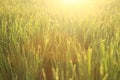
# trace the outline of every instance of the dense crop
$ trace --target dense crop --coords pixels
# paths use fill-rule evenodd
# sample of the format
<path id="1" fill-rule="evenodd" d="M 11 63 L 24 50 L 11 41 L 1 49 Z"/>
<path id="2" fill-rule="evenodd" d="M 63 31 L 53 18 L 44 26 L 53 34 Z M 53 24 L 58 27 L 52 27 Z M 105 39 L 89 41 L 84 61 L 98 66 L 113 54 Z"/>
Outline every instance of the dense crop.
<path id="1" fill-rule="evenodd" d="M 41 1 L 35 0 L 0 0 L 0 80 L 120 80 L 120 9 L 119 0 L 112 0 L 107 3 L 97 5 L 97 9 L 95 6 L 91 6 L 84 8 L 85 6 L 78 7 L 78 6 L 60 7 L 60 4 L 56 6 L 50 3 L 45 0 L 39 0 Z"/>

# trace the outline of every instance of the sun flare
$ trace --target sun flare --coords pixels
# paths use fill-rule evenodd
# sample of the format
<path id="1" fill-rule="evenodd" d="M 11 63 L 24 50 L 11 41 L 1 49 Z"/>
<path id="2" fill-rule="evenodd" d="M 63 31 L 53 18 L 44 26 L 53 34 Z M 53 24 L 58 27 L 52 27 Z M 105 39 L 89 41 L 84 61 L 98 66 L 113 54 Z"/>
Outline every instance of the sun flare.
<path id="1" fill-rule="evenodd" d="M 63 0 L 64 4 L 68 4 L 73 5 L 71 4 L 76 4 L 80 3 L 81 4 L 85 3 L 85 0 Z"/>

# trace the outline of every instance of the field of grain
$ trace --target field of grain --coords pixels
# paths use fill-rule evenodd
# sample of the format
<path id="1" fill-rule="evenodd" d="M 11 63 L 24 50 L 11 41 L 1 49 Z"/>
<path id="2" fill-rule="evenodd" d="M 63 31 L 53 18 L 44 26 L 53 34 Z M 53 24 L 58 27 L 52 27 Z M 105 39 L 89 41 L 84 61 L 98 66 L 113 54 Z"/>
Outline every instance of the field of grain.
<path id="1" fill-rule="evenodd" d="M 120 80 L 120 0 L 83 0 L 83 2 L 74 4 L 69 2 L 63 3 L 62 0 L 0 0 L 0 80 Z"/>

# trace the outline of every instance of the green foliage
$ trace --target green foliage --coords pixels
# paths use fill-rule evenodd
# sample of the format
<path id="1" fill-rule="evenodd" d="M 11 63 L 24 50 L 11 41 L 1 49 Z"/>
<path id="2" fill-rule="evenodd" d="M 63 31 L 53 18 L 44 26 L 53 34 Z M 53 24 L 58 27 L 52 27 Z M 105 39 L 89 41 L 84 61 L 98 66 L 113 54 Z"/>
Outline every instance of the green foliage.
<path id="1" fill-rule="evenodd" d="M 68 12 L 64 10 L 59 10 L 57 11 L 53 9 L 49 8 L 47 1 L 40 0 L 3 0 L 5 1 L 0 0 L 0 80 L 120 80 L 120 21 L 120 9 L 119 0 L 112 0 L 105 6 L 98 10 L 94 12 L 90 12 L 87 14 L 81 13 L 73 10 L 69 9 Z"/>

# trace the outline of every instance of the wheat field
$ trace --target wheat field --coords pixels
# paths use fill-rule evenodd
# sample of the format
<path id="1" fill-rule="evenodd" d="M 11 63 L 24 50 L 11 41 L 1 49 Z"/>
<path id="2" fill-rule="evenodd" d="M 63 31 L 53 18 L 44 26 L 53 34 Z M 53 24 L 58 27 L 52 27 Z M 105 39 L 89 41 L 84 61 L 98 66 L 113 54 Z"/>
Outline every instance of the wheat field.
<path id="1" fill-rule="evenodd" d="M 0 0 L 0 80 L 120 80 L 120 4 L 120 0 L 83 0 L 79 3 L 73 4 L 72 0 L 69 0 L 63 3 L 62 4 L 62 0 Z"/>

